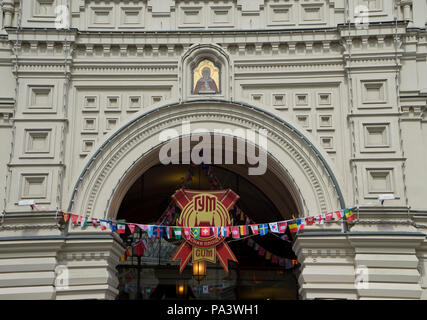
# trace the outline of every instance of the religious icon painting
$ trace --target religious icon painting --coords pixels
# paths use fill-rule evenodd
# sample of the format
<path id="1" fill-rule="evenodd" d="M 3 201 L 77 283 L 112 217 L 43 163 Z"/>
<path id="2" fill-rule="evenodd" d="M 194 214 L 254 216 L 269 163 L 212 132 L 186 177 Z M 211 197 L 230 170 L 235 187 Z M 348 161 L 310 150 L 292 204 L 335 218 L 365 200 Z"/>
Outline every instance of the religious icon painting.
<path id="1" fill-rule="evenodd" d="M 216 94 L 220 93 L 220 85 L 219 81 L 220 77 L 220 72 L 219 68 L 215 66 L 213 62 L 207 59 L 200 62 L 193 70 L 193 94 Z"/>

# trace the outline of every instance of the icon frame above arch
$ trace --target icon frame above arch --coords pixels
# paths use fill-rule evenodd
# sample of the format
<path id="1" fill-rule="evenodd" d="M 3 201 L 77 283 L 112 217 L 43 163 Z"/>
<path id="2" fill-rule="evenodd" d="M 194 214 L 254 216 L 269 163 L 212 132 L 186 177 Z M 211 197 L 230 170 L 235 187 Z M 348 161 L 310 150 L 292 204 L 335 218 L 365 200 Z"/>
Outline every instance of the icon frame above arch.
<path id="1" fill-rule="evenodd" d="M 225 50 L 216 44 L 199 44 L 191 47 L 183 54 L 179 63 L 181 74 L 179 86 L 182 100 L 189 100 L 213 97 L 211 98 L 229 100 L 233 95 L 233 76 L 231 70 L 232 63 L 231 58 Z M 205 79 L 203 79 L 203 68 L 205 71 Z"/>
<path id="2" fill-rule="evenodd" d="M 192 69 L 192 94 L 196 95 L 217 94 L 221 94 L 221 71 L 220 67 L 216 66 L 214 62 L 209 59 L 203 59 L 203 57 L 197 65 Z"/>

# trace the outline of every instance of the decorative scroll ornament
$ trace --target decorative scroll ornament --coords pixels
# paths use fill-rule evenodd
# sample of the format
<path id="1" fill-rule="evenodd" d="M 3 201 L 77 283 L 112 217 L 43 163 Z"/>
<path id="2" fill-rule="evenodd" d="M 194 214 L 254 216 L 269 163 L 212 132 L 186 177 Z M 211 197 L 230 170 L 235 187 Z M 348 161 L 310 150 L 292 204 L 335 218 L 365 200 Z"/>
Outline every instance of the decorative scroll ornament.
<path id="1" fill-rule="evenodd" d="M 213 227 L 230 227 L 232 223 L 230 218 L 229 211 L 240 197 L 230 189 L 211 191 L 180 189 L 172 196 L 182 211 L 180 216 L 177 221 L 177 225 L 182 227 L 185 233 L 186 227 L 191 231 L 191 235 L 187 237 L 183 236 L 185 240 L 175 253 L 171 260 L 180 260 L 180 274 L 192 256 L 192 261 L 208 261 L 216 264 L 217 257 L 228 275 L 228 259 L 237 262 L 237 260 L 230 248 L 224 241 L 226 238 L 219 234 L 213 232 Z"/>

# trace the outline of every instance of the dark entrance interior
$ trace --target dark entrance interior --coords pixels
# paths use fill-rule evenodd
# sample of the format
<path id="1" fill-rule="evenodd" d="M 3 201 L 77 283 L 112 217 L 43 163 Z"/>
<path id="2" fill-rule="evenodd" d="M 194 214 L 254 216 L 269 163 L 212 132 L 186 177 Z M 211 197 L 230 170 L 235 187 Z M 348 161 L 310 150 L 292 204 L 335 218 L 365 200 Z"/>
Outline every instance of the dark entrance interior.
<path id="1" fill-rule="evenodd" d="M 292 235 L 288 233 L 284 235 L 249 236 L 244 239 L 227 239 L 228 244 L 238 259 L 238 263 L 229 261 L 230 272 L 228 277 L 220 264 L 207 263 L 207 276 L 199 282 L 194 279 L 190 262 L 182 274 L 179 274 L 178 264 L 169 260 L 183 240 L 169 239 L 165 236 L 159 239 L 146 239 L 148 246 L 142 257 L 132 256 L 118 266 L 120 285 L 118 299 L 280 299 L 298 299 L 297 281 L 299 268 L 292 247 Z M 296 205 L 289 192 L 284 186 L 276 182 L 267 184 L 274 187 L 260 188 L 244 174 L 237 174 L 238 168 L 227 168 L 216 166 L 201 166 L 179 165 L 157 165 L 146 171 L 131 187 L 122 202 L 117 219 L 135 223 L 148 224 L 157 224 L 161 221 L 165 225 L 173 225 L 179 210 L 172 217 L 166 218 L 162 215 L 171 203 L 171 195 L 185 184 L 188 189 L 206 190 L 224 188 L 230 188 L 241 197 L 230 212 L 234 225 L 246 224 L 250 221 L 257 224 L 285 220 L 297 215 Z M 128 230 L 122 237 L 128 245 L 146 235 L 137 229 L 132 236 Z M 281 197 L 280 211 L 268 196 L 273 192 Z M 262 179 L 270 180 L 274 179 L 273 174 L 268 172 Z"/>

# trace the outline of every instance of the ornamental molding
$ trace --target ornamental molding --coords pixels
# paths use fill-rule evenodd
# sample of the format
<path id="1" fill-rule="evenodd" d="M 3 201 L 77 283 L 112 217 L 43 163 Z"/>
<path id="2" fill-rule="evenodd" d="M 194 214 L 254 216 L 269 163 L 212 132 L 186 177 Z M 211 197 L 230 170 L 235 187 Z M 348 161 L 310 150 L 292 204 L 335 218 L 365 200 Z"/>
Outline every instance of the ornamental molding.
<path id="1" fill-rule="evenodd" d="M 189 33 L 175 32 L 157 33 L 151 32 L 135 33 L 131 32 L 109 33 L 98 33 L 72 32 L 67 34 L 68 40 L 64 42 L 64 33 L 53 29 L 47 29 L 42 33 L 31 30 L 20 30 L 18 39 L 23 48 L 29 47 L 26 53 L 21 50 L 20 55 L 61 56 L 63 50 L 58 50 L 58 46 L 66 44 L 70 45 L 74 55 L 79 57 L 94 56 L 108 57 L 113 56 L 132 58 L 133 57 L 178 57 L 196 42 L 217 43 L 232 56 L 275 55 L 283 54 L 298 55 L 308 54 L 328 56 L 335 53 L 341 54 L 343 50 L 348 50 L 349 42 L 360 43 L 361 48 L 352 45 L 352 55 L 361 50 L 364 54 L 366 49 L 375 50 L 381 49 L 394 52 L 394 45 L 388 46 L 389 41 L 394 42 L 395 30 L 393 26 L 386 26 L 386 29 L 376 29 L 374 25 L 369 32 L 361 35 L 359 31 L 349 36 L 347 30 L 342 31 L 341 36 L 338 29 L 326 30 L 322 32 L 311 30 L 301 30 L 291 32 L 286 30 L 277 31 L 273 30 L 256 32 L 248 31 L 243 33 L 239 32 L 195 32 Z M 404 45 L 423 45 L 427 40 L 427 35 L 421 31 L 415 32 L 411 30 L 407 34 L 405 28 L 398 29 L 399 48 Z M 8 28 L 9 34 L 8 42 L 13 44 L 7 48 L 12 50 L 16 40 L 16 31 Z M 99 53 L 95 54 L 96 48 L 100 48 Z"/>
<path id="2" fill-rule="evenodd" d="M 120 65 L 103 64 L 99 65 L 83 65 L 74 64 L 72 68 L 73 72 L 107 72 L 112 70 L 122 72 L 141 73 L 141 72 L 153 74 L 158 74 L 159 72 L 164 73 L 173 73 L 175 76 L 178 67 L 177 65 L 171 66 L 164 65 L 152 66 L 142 66 L 136 63 L 133 65 L 128 63 L 126 66 Z"/>
<path id="3" fill-rule="evenodd" d="M 302 62 L 297 63 L 292 61 L 290 61 L 287 63 L 258 64 L 258 63 L 251 64 L 235 63 L 236 74 L 240 73 L 243 74 L 246 72 L 270 72 L 268 73 L 282 72 L 285 70 L 290 71 L 295 70 L 316 69 L 321 69 L 320 71 L 329 71 L 333 69 L 340 71 L 344 71 L 344 62 L 342 61 L 317 63 L 312 61 Z"/>

